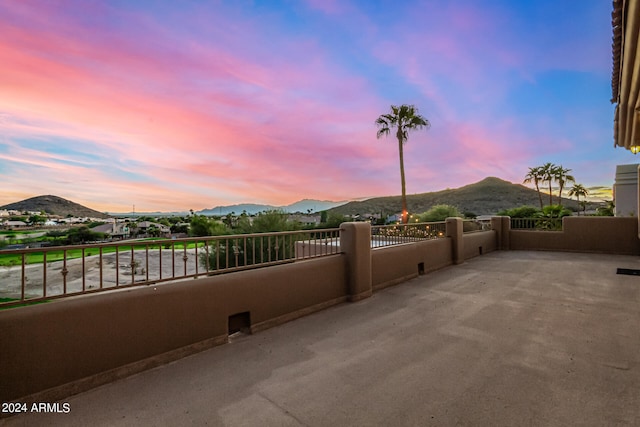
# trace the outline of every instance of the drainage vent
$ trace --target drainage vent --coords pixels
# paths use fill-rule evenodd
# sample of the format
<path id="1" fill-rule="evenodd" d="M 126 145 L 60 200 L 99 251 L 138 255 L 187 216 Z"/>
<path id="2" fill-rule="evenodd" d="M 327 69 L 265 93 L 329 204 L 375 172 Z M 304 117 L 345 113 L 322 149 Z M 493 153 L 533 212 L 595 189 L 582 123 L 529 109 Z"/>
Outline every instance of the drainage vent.
<path id="1" fill-rule="evenodd" d="M 640 270 L 636 269 L 632 269 L 618 268 L 617 270 L 617 274 L 629 275 L 640 276 Z"/>
<path id="2" fill-rule="evenodd" d="M 418 264 L 418 274 L 420 275 L 424 275 L 425 273 L 425 267 L 424 262 L 422 262 Z"/>
<path id="3" fill-rule="evenodd" d="M 479 246 L 479 255 L 482 255 L 483 253 L 483 247 L 481 246 Z"/>
<path id="4" fill-rule="evenodd" d="M 242 312 L 229 316 L 228 321 L 228 335 L 230 336 L 238 333 L 249 334 L 251 322 L 250 321 L 250 312 Z"/>

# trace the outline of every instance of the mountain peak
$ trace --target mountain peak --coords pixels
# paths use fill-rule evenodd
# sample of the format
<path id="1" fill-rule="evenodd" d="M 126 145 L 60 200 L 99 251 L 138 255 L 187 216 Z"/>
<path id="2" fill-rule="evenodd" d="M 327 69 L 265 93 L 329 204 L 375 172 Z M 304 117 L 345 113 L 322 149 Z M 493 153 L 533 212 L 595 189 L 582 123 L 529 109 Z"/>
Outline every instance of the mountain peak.
<path id="1" fill-rule="evenodd" d="M 540 203 L 537 191 L 520 184 L 515 184 L 496 177 L 487 177 L 477 182 L 459 188 L 443 190 L 435 192 L 407 195 L 407 203 L 409 211 L 413 213 L 423 213 L 435 205 L 444 204 L 455 206 L 462 212 L 469 212 L 479 215 L 491 215 L 503 210 L 526 205 L 537 207 Z M 374 198 L 359 202 L 350 202 L 333 210 L 338 214 L 359 214 L 363 215 L 383 212 L 387 214 L 399 213 L 401 209 L 399 201 L 400 196 Z M 563 205 L 577 207 L 577 201 L 563 198 Z M 553 198 L 557 199 L 557 195 Z"/>
<path id="2" fill-rule="evenodd" d="M 288 213 L 303 212 L 318 212 L 339 206 L 347 202 L 335 202 L 310 199 L 304 199 L 297 202 L 283 206 L 279 206 L 255 204 L 240 204 L 224 206 L 219 206 L 212 208 L 199 211 L 196 213 L 204 215 L 226 215 L 232 212 L 238 214 L 244 211 L 248 214 L 252 215 L 269 210 L 281 210 Z"/>
<path id="3" fill-rule="evenodd" d="M 65 216 L 71 215 L 77 217 L 107 218 L 108 215 L 55 195 L 43 195 L 29 198 L 18 202 L 0 206 L 0 209 L 36 212 L 45 212 L 52 215 Z"/>

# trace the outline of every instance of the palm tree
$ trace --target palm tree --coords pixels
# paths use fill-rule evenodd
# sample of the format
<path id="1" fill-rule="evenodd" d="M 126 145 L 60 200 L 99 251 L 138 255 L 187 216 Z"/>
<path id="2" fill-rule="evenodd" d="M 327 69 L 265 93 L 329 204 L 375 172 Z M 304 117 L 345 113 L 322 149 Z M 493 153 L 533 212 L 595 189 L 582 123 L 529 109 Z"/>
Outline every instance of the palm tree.
<path id="1" fill-rule="evenodd" d="M 606 205 L 596 208 L 596 212 L 598 216 L 615 216 L 615 203 L 612 201 L 604 201 Z"/>
<path id="2" fill-rule="evenodd" d="M 540 209 L 542 209 L 543 205 L 542 198 L 539 186 L 543 179 L 542 167 L 530 167 L 527 175 L 525 176 L 524 183 L 529 183 L 533 182 L 539 197 Z"/>
<path id="3" fill-rule="evenodd" d="M 553 173 L 554 180 L 558 181 L 559 187 L 559 205 L 562 206 L 562 192 L 565 184 L 570 182 L 575 183 L 575 180 L 573 176 L 568 174 L 572 170 L 563 167 L 561 165 L 554 168 Z"/>
<path id="4" fill-rule="evenodd" d="M 581 184 L 575 184 L 570 190 L 568 194 L 570 196 L 568 197 L 576 196 L 577 201 L 579 205 L 583 208 L 583 215 L 586 209 L 586 203 L 582 203 L 580 202 L 580 198 L 581 196 L 586 198 L 588 194 L 588 190 Z"/>
<path id="5" fill-rule="evenodd" d="M 547 182 L 549 186 L 549 205 L 552 205 L 552 183 L 554 179 L 555 175 L 555 170 L 557 166 L 549 162 L 544 164 L 544 165 L 540 167 L 540 171 L 542 176 L 542 182 Z"/>
<path id="6" fill-rule="evenodd" d="M 407 212 L 406 191 L 403 152 L 403 146 L 408 138 L 408 131 L 414 129 L 429 128 L 430 124 L 428 120 L 418 114 L 418 110 L 412 105 L 405 105 L 397 106 L 391 105 L 391 114 L 384 114 L 378 117 L 375 123 L 379 128 L 377 132 L 377 139 L 384 135 L 388 135 L 393 127 L 397 128 L 396 135 L 398 142 L 401 179 L 402 201 L 402 222 L 406 224 L 408 219 Z"/>

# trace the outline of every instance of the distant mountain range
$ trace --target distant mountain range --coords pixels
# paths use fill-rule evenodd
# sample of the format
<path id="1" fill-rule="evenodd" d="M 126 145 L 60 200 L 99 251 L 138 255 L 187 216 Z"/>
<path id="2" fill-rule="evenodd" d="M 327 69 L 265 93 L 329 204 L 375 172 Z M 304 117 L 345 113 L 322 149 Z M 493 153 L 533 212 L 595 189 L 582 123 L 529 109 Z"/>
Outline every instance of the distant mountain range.
<path id="1" fill-rule="evenodd" d="M 43 195 L 34 197 L 17 202 L 1 206 L 0 209 L 34 212 L 44 212 L 53 215 L 57 215 L 62 217 L 71 216 L 83 218 L 85 217 L 98 218 L 108 218 L 109 215 L 92 209 L 60 197 L 51 195 Z"/>
<path id="2" fill-rule="evenodd" d="M 250 215 L 269 210 L 280 210 L 289 213 L 293 213 L 300 212 L 304 213 L 311 212 L 319 212 L 343 205 L 348 201 L 337 202 L 305 199 L 289 205 L 283 206 L 277 206 L 257 204 L 240 204 L 225 206 L 219 206 L 209 209 L 204 209 L 195 213 L 203 215 L 226 215 L 231 213 L 240 214 L 244 212 Z"/>
<path id="3" fill-rule="evenodd" d="M 526 205 L 539 207 L 538 193 L 533 189 L 493 177 L 488 177 L 479 182 L 455 189 L 448 189 L 435 192 L 407 195 L 408 208 L 410 212 L 421 213 L 438 204 L 446 204 L 455 206 L 462 212 L 469 212 L 479 215 L 491 215 L 503 210 Z M 383 213 L 385 215 L 399 213 L 401 204 L 399 196 L 372 198 L 360 201 L 342 202 L 335 202 L 305 199 L 287 206 L 277 206 L 257 204 L 240 204 L 204 209 L 195 213 L 203 215 L 226 215 L 230 213 L 240 214 L 244 212 L 251 215 L 267 210 L 281 210 L 289 213 L 302 212 L 319 212 L 327 210 L 344 215 Z M 105 218 L 111 216 L 57 196 L 47 195 L 30 198 L 19 202 L 0 206 L 0 209 L 41 212 L 62 216 Z M 136 216 L 152 216 L 187 215 L 189 212 L 136 212 Z M 607 199 L 607 188 L 601 187 L 589 188 L 590 194 Z M 563 205 L 578 208 L 577 201 L 563 198 Z M 548 205 L 548 194 L 542 193 L 543 202 Z M 554 203 L 557 203 L 557 191 L 554 191 Z M 120 213 L 112 216 L 132 215 L 130 213 Z M 568 194 L 568 188 L 564 194 Z"/>

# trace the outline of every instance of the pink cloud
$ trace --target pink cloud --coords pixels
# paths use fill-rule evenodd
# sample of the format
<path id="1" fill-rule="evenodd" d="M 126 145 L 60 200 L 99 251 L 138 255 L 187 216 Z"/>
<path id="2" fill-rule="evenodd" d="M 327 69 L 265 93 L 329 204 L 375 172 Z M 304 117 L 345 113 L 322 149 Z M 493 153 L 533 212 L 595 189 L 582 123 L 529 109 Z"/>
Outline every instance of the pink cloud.
<path id="1" fill-rule="evenodd" d="M 0 152 L 0 161 L 33 169 L 53 185 L 29 181 L 28 172 L 17 173 L 11 185 L 39 193 L 66 192 L 100 204 L 108 196 L 112 207 L 147 204 L 149 209 L 196 209 L 234 202 L 290 203 L 303 197 L 335 199 L 398 193 L 397 148 L 392 139 L 376 141 L 374 119 L 392 103 L 415 102 L 434 125 L 430 131 L 409 137 L 407 167 L 411 192 L 431 191 L 491 175 L 514 177 L 546 133 L 530 135 L 508 116 L 496 119 L 494 99 L 503 97 L 509 88 L 496 74 L 496 64 L 515 68 L 527 62 L 498 41 L 504 35 L 499 29 L 506 17 L 473 4 L 432 8 L 440 17 L 428 29 L 421 24 L 426 8 L 403 15 L 403 19 L 380 27 L 356 5 L 346 2 L 307 2 L 308 9 L 325 11 L 320 22 L 341 25 L 357 42 L 353 45 L 380 61 L 374 65 L 389 67 L 396 73 L 387 80 L 404 88 L 404 99 L 387 101 L 396 95 L 392 89 L 374 83 L 369 75 L 337 59 L 317 33 L 295 34 L 280 31 L 278 13 L 263 17 L 243 15 L 241 6 L 200 4 L 163 16 L 114 8 L 110 3 L 81 3 L 72 8 L 57 4 L 23 1 L 0 5 L 0 63 L 11 65 L 0 69 L 0 131 L 8 149 Z M 437 164 L 452 162 L 445 176 Z"/>
<path id="2" fill-rule="evenodd" d="M 244 60 L 215 52 L 192 57 L 189 67 L 176 68 L 163 59 L 149 56 L 143 61 L 134 60 L 126 48 L 113 50 L 111 46 L 83 45 L 83 41 L 41 37 L 37 39 L 15 28 L 12 43 L 3 43 L 0 48 L 0 58 L 14 67 L 0 71 L 0 84 L 8 95 L 0 104 L 3 110 L 25 117 L 27 122 L 46 124 L 38 133 L 90 140 L 109 151 L 112 159 L 141 159 L 139 167 L 148 162 L 142 175 L 149 176 L 156 170 L 171 179 L 173 184 L 184 185 L 204 180 L 222 183 L 228 190 L 215 189 L 226 197 L 235 191 L 249 198 L 252 190 L 279 201 L 291 201 L 293 193 L 300 194 L 300 172 L 308 172 L 310 185 L 321 176 L 344 178 L 348 170 L 333 171 L 332 161 L 339 156 L 335 150 L 328 154 L 324 149 L 349 151 L 343 147 L 323 144 L 325 138 L 351 123 L 340 109 L 327 110 L 328 105 L 296 97 L 292 87 L 306 88 L 311 78 L 329 92 L 332 104 L 336 99 L 347 98 L 360 83 L 348 78 L 338 86 L 329 78 L 336 70 L 323 70 L 322 59 L 312 60 L 306 68 L 268 70 L 261 66 L 256 67 Z M 206 70 L 208 82 L 222 81 L 219 89 L 182 98 L 177 93 L 209 89 L 181 85 L 181 91 L 159 91 L 158 87 L 185 72 L 203 76 Z M 234 92 L 245 83 L 248 90 L 255 92 L 256 97 L 249 98 L 226 90 L 225 82 L 233 82 Z M 292 147 L 274 145 L 273 137 L 297 137 L 302 141 Z M 247 130 L 246 115 L 256 114 L 263 123 Z M 14 136 L 34 135 L 33 130 L 13 125 Z M 317 118 L 318 123 L 332 122 L 334 130 L 327 133 L 309 117 Z M 118 64 L 120 71 L 114 74 L 112 68 L 87 67 L 91 64 Z M 144 75 L 149 84 L 139 85 L 139 79 L 125 78 L 125 74 Z M 52 170 L 67 167 L 55 162 L 38 165 Z M 89 56 L 67 61 L 56 59 L 79 53 Z M 237 184 L 228 179 L 235 176 L 253 184 Z M 271 114 L 265 102 L 279 99 Z M 306 166 L 299 157 L 315 153 Z M 134 172 L 133 167 L 119 165 L 114 169 Z M 127 193 L 122 185 L 107 185 L 112 190 L 118 189 Z M 323 198 L 332 198 L 336 192 L 320 193 Z M 69 181 L 81 174 L 70 171 Z M 206 162 L 193 164 L 193 156 Z M 45 55 L 26 54 L 34 51 L 49 53 Z M 32 151 L 22 153 L 29 158 L 36 154 Z M 152 72 L 156 67 L 165 69 L 162 73 Z M 345 190 L 344 197 L 350 197 L 352 190 Z M 352 155 L 363 155 L 351 149 Z M 146 193 L 152 188 L 145 183 Z M 154 165 L 165 162 L 163 168 Z"/>

